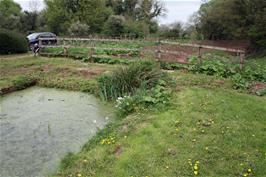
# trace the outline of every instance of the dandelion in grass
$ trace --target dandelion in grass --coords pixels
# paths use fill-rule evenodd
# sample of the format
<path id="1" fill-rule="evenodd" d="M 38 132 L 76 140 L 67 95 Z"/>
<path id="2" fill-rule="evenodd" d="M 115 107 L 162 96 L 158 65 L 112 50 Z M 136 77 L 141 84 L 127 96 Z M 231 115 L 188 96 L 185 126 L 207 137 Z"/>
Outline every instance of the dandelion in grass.
<path id="1" fill-rule="evenodd" d="M 198 161 L 197 160 L 194 164 L 193 168 L 193 172 L 195 176 L 199 175 L 200 167 L 199 166 L 200 162 Z M 191 165 L 192 167 L 192 162 Z"/>
<path id="2" fill-rule="evenodd" d="M 102 139 L 100 143 L 103 145 L 110 145 L 115 143 L 116 142 L 115 137 L 111 137 L 110 135 L 110 137 L 103 139 Z"/>

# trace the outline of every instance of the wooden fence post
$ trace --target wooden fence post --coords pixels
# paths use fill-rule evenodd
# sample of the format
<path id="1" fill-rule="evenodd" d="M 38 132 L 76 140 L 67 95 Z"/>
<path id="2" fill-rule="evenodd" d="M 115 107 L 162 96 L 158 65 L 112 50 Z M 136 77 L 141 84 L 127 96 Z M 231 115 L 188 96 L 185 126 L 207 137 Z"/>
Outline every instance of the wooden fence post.
<path id="1" fill-rule="evenodd" d="M 38 42 L 39 47 L 38 45 L 39 49 L 39 55 L 41 53 L 42 45 L 42 39 L 39 39 L 39 44 Z M 34 49 L 33 50 L 34 52 Z"/>
<path id="2" fill-rule="evenodd" d="M 244 67 L 245 53 L 240 53 L 240 68 L 242 71 Z"/>
<path id="3" fill-rule="evenodd" d="M 200 45 L 198 48 L 198 59 L 199 65 L 202 65 L 202 56 L 201 51 L 202 47 Z"/>
<path id="4" fill-rule="evenodd" d="M 161 44 L 161 42 L 159 38 L 158 43 L 159 46 L 157 52 L 157 57 L 158 61 L 160 61 L 162 57 Z"/>
<path id="5" fill-rule="evenodd" d="M 68 57 L 68 47 L 66 46 L 64 46 L 64 56 L 67 57 Z"/>

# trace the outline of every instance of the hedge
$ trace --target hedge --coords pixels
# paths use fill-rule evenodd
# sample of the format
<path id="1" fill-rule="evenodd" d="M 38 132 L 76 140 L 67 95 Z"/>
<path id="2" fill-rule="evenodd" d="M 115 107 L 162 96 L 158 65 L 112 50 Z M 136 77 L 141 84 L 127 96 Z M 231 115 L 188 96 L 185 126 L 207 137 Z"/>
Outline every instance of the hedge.
<path id="1" fill-rule="evenodd" d="M 0 54 L 11 54 L 22 53 L 26 53 L 28 50 L 28 43 L 26 38 L 22 35 L 16 32 L 11 31 L 7 30 L 0 29 Z"/>

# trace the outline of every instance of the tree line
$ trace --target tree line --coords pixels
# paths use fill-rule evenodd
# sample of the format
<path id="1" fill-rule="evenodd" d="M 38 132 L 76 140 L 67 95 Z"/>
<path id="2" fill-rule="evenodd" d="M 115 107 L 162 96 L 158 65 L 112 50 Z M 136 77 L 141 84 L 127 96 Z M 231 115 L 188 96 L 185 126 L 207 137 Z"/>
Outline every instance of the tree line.
<path id="1" fill-rule="evenodd" d="M 160 16 L 165 14 L 166 10 L 164 4 L 159 0 L 44 0 L 46 7 L 43 11 L 22 11 L 21 7 L 12 0 L 0 0 L 0 28 L 18 31 L 25 34 L 36 31 L 50 31 L 60 35 L 87 36 L 91 34 L 101 34 L 116 37 L 114 36 L 126 35 L 132 37 L 139 38 L 151 35 L 159 37 L 165 37 L 186 38 L 202 40 L 246 40 L 250 42 L 253 50 L 262 50 L 266 48 L 266 0 L 204 0 L 198 12 L 191 17 L 190 23 L 184 25 L 178 22 L 170 25 L 159 25 L 156 19 Z"/>

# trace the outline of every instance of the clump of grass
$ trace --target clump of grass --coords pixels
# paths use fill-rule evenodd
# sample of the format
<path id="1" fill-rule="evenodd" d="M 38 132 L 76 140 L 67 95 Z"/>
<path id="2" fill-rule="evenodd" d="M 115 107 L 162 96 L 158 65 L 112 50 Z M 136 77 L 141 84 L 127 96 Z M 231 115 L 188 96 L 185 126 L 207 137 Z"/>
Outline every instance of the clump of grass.
<path id="1" fill-rule="evenodd" d="M 18 90 L 24 89 L 35 84 L 36 82 L 36 80 L 28 76 L 20 76 L 14 80 L 13 81 L 14 87 Z"/>
<path id="2" fill-rule="evenodd" d="M 125 96 L 126 95 L 130 95 L 135 94 L 136 90 L 140 88 L 149 90 L 150 89 L 156 85 L 157 85 L 160 79 L 163 75 L 162 71 L 160 71 L 159 67 L 155 62 L 151 61 L 142 61 L 140 62 L 135 62 L 126 67 L 122 67 L 118 69 L 112 73 L 101 76 L 98 80 L 99 86 L 99 92 L 102 99 L 107 100 L 115 100 L 119 97 Z"/>

